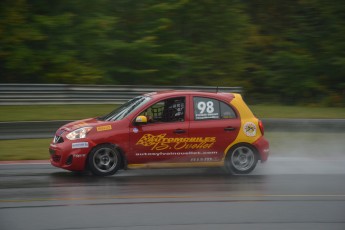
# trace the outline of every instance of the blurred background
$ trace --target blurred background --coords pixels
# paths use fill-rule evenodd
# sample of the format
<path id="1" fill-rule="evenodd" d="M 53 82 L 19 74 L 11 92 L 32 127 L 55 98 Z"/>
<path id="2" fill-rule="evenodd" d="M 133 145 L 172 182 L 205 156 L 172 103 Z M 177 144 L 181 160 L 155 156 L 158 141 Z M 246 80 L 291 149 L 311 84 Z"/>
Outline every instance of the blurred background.
<path id="1" fill-rule="evenodd" d="M 66 1 L 56 0 L 2 0 L 0 6 L 0 83 L 57 83 L 80 84 L 127 84 L 243 86 L 248 102 L 257 103 L 301 104 L 315 106 L 345 106 L 345 3 L 341 0 L 286 0 L 274 1 L 260 0 L 254 1 L 238 0 L 200 1 L 188 0 L 170 1 L 148 0 L 137 1 L 133 0 Z"/>

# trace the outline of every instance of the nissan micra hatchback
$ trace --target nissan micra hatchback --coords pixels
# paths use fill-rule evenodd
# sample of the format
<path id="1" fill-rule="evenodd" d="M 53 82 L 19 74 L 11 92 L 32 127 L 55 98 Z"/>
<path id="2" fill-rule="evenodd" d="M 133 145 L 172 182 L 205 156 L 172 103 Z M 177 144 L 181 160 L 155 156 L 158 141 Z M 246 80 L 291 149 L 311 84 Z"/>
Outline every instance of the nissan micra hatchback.
<path id="1" fill-rule="evenodd" d="M 100 117 L 76 121 L 65 125 L 58 129 L 53 139 L 49 149 L 52 165 L 58 167 L 73 171 L 80 171 L 89 170 L 95 175 L 102 176 L 113 175 L 118 169 L 137 168 L 194 167 L 224 167 L 232 174 L 248 174 L 256 167 L 258 161 L 266 162 L 269 152 L 269 143 L 264 137 L 264 130 L 262 122 L 255 117 L 242 99 L 241 94 L 229 93 L 219 93 L 188 91 L 165 91 L 150 93 L 136 97 L 130 100 L 110 113 Z"/>

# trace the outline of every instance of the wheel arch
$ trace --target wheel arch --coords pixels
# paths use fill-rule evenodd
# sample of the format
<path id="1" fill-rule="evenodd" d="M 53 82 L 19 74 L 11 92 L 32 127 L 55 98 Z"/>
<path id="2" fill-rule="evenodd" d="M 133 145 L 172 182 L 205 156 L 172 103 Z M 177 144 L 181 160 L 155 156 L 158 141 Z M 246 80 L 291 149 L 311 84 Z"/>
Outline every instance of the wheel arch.
<path id="1" fill-rule="evenodd" d="M 224 159 L 224 166 L 227 171 L 231 174 L 248 174 L 252 172 L 255 168 L 257 164 L 257 163 L 260 159 L 260 155 L 256 147 L 249 143 L 245 142 L 240 142 L 230 147 Z M 243 153 L 243 148 L 249 149 L 250 152 L 246 151 L 246 153 Z M 251 153 L 252 154 L 247 155 L 247 153 Z M 242 150 L 237 150 L 240 149 Z"/>
<path id="2" fill-rule="evenodd" d="M 261 161 L 261 156 L 258 150 L 253 144 L 246 142 L 241 142 L 237 143 L 230 147 L 229 149 L 225 154 L 224 160 L 225 159 L 226 159 L 231 152 L 236 148 L 242 145 L 248 146 L 249 147 L 253 150 L 255 154 L 259 161 L 260 159 Z"/>
<path id="3" fill-rule="evenodd" d="M 116 150 L 118 150 L 121 156 L 120 169 L 127 169 L 127 160 L 126 155 L 122 148 L 118 145 L 114 143 L 108 142 L 101 142 L 103 143 L 99 143 L 91 148 L 87 155 L 87 158 L 85 159 L 88 159 L 90 157 L 90 153 L 97 147 L 101 145 L 109 145 L 113 146 Z M 88 169 L 88 160 L 87 160 L 85 162 L 85 168 Z"/>

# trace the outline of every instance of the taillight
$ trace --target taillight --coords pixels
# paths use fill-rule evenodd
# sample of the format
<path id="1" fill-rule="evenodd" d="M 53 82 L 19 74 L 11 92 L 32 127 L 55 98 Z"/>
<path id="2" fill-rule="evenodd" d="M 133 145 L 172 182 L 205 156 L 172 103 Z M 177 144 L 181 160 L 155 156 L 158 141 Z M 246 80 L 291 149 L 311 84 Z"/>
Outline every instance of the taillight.
<path id="1" fill-rule="evenodd" d="M 264 134 L 264 126 L 262 121 L 260 119 L 259 121 L 259 127 L 262 134 L 263 136 Z"/>

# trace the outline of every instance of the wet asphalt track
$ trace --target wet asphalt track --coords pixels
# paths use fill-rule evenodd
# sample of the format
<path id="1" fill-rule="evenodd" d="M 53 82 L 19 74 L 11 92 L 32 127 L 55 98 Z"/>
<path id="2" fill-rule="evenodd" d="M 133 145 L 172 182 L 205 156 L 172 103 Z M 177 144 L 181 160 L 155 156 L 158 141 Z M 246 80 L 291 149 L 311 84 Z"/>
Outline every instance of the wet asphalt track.
<path id="1" fill-rule="evenodd" d="M 21 229 L 29 230 L 48 229 L 56 230 L 65 229 L 146 229 L 150 230 L 167 229 L 187 230 L 192 229 L 295 229 L 334 229 L 345 230 L 345 158 L 317 159 L 271 157 L 269 162 L 258 166 L 252 175 L 244 176 L 229 176 L 220 169 L 188 169 L 140 170 L 120 171 L 112 177 L 99 178 L 88 175 L 78 175 L 46 165 L 0 165 L 0 230 Z"/>

